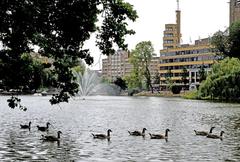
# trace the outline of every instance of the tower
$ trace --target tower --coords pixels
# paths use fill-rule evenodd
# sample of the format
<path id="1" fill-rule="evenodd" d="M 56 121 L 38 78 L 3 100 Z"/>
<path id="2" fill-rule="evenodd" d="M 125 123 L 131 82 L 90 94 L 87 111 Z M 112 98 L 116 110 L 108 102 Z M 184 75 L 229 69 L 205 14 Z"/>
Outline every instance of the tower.
<path id="1" fill-rule="evenodd" d="M 179 0 L 177 0 L 177 4 L 176 17 L 176 23 L 177 29 L 176 27 L 177 31 L 177 42 L 180 46 L 181 36 L 181 12 L 179 6 Z"/>
<path id="2" fill-rule="evenodd" d="M 229 7 L 230 5 L 230 22 L 229 26 L 230 25 L 235 22 L 238 21 L 240 21 L 240 0 L 230 0 Z"/>
<path id="3" fill-rule="evenodd" d="M 165 24 L 165 28 L 163 40 L 163 47 L 164 49 L 168 49 L 175 48 L 180 46 L 181 36 L 181 12 L 179 8 L 179 0 L 177 0 L 177 4 L 176 17 L 176 23 L 174 24 Z"/>

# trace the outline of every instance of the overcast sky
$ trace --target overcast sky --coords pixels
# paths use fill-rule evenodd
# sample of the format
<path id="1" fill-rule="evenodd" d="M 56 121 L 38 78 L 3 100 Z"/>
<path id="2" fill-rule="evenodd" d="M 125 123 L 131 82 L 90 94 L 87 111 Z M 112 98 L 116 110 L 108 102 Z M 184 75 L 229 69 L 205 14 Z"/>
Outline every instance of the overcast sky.
<path id="1" fill-rule="evenodd" d="M 229 0 L 180 0 L 181 19 L 181 23 L 182 43 L 193 43 L 196 39 L 208 37 L 215 33 L 216 31 L 220 30 L 224 30 L 228 27 L 229 23 Z M 156 55 L 159 55 L 159 50 L 162 49 L 162 42 L 163 32 L 166 24 L 176 22 L 176 13 L 177 5 L 176 0 L 124 0 L 127 2 L 131 3 L 137 11 L 139 17 L 136 22 L 129 24 L 129 27 L 135 30 L 136 34 L 126 38 L 130 50 L 133 49 L 138 42 L 150 40 L 153 43 Z M 99 51 L 94 45 L 94 40 L 92 39 L 87 42 L 86 46 L 90 48 L 91 52 L 94 57 L 94 64 L 89 68 L 94 69 L 101 69 L 101 59 L 107 56 L 101 56 Z"/>

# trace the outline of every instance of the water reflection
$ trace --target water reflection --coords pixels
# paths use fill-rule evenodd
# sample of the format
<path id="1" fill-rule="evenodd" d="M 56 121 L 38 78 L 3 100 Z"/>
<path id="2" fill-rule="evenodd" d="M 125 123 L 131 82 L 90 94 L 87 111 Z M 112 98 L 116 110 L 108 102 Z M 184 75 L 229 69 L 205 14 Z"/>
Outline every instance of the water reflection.
<path id="1" fill-rule="evenodd" d="M 48 101 L 49 97 L 23 96 L 22 99 L 25 105 L 29 107 L 27 112 L 22 112 L 18 110 L 12 110 L 7 107 L 6 101 L 7 97 L 1 96 L 0 101 L 2 104 L 0 108 L 0 157 L 1 161 L 181 161 L 240 161 L 240 105 L 236 104 L 214 103 L 186 100 L 176 98 L 132 97 L 90 97 L 85 100 L 75 100 L 68 104 L 61 104 L 62 110 L 57 107 L 51 107 Z M 217 135 L 222 130 L 226 132 L 223 141 L 216 139 L 209 139 L 205 137 L 196 136 L 193 130 L 208 130 L 213 126 L 217 127 L 212 132 Z M 93 139 L 91 133 L 96 132 L 101 132 L 109 128 L 112 128 L 111 140 L 103 140 Z M 63 132 L 60 142 L 44 142 L 40 140 L 42 135 L 56 134 L 59 129 Z M 165 133 L 166 127 L 170 129 L 168 141 L 155 139 L 150 139 L 148 133 L 155 132 Z M 139 137 L 129 136 L 128 130 L 138 130 L 147 127 L 145 138 Z M 52 123 L 48 132 L 41 132 L 37 130 L 37 125 L 45 125 L 48 122 Z M 19 124 L 32 120 L 32 126 L 30 131 L 21 129 Z"/>

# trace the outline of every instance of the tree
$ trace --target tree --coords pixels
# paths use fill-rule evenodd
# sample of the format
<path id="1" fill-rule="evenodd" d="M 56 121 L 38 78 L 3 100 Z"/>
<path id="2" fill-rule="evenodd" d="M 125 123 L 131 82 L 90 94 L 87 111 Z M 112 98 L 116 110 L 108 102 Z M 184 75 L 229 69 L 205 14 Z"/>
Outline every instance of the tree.
<path id="1" fill-rule="evenodd" d="M 125 79 L 127 83 L 127 87 L 130 89 L 139 88 L 137 89 L 142 89 L 142 77 L 138 63 L 139 62 L 135 62 L 133 66 L 134 66 L 133 70 L 131 71 L 130 75 L 128 75 L 124 76 L 124 81 Z"/>
<path id="2" fill-rule="evenodd" d="M 115 81 L 114 80 L 114 84 L 118 86 L 123 90 L 125 90 L 127 87 L 126 81 L 121 78 L 122 77 L 117 77 Z"/>
<path id="3" fill-rule="evenodd" d="M 93 60 L 88 49 L 84 49 L 84 42 L 90 38 L 91 33 L 98 31 L 97 38 L 97 45 L 103 54 L 109 55 L 114 53 L 113 45 L 116 45 L 120 48 L 125 49 L 128 47 L 124 42 L 124 36 L 134 34 L 134 31 L 127 29 L 127 20 L 135 21 L 137 17 L 136 11 L 134 10 L 132 5 L 121 0 L 70 0 L 66 1 L 54 0 L 56 1 L 49 0 L 39 1 L 35 0 L 21 1 L 0 1 L 0 43 L 2 43 L 4 48 L 0 50 L 0 62 L 2 62 L 0 71 L 4 72 L 0 80 L 7 78 L 9 82 L 6 86 L 9 88 L 19 89 L 23 86 L 29 86 L 29 82 L 21 83 L 19 78 L 25 77 L 25 75 L 29 75 L 23 67 L 25 65 L 30 63 L 21 59 L 23 53 L 29 53 L 33 51 L 33 47 L 36 46 L 39 48 L 39 54 L 53 60 L 51 64 L 52 68 L 51 74 L 55 76 L 51 82 L 53 87 L 57 88 L 60 92 L 52 97 L 51 104 L 56 104 L 62 102 L 68 102 L 68 99 L 76 94 L 78 90 L 78 85 L 74 81 L 74 77 L 72 73 L 72 67 L 76 66 L 75 61 L 83 58 L 88 65 L 92 64 Z M 102 25 L 98 27 L 98 15 L 103 17 Z M 20 69 L 23 74 L 18 74 Z"/>
<path id="4" fill-rule="evenodd" d="M 200 68 L 198 74 L 199 72 L 199 81 L 200 83 L 205 80 L 206 80 L 207 75 L 203 64 Z"/>
<path id="5" fill-rule="evenodd" d="M 240 98 L 240 60 L 236 58 L 230 58 L 228 57 L 218 63 L 213 65 L 211 73 L 209 73 L 205 81 L 202 82 L 200 86 L 198 91 L 199 97 L 203 98 L 207 98 L 225 100 L 239 100 Z"/>
<path id="6" fill-rule="evenodd" d="M 228 57 L 233 57 L 240 58 L 240 54 L 239 56 L 240 50 L 240 21 L 238 21 L 234 23 L 229 27 L 229 29 L 223 32 L 221 31 L 216 32 L 212 38 L 212 43 L 215 47 L 217 49 L 218 53 L 223 54 L 225 57 L 230 56 Z"/>
<path id="7" fill-rule="evenodd" d="M 187 76 L 188 77 L 189 76 L 188 73 L 187 69 L 185 66 L 182 70 L 182 75 L 181 80 L 184 85 L 184 91 L 186 89 L 186 85 L 188 82 Z"/>
<path id="8" fill-rule="evenodd" d="M 151 82 L 151 76 L 149 68 L 151 60 L 153 55 L 154 49 L 152 43 L 149 41 L 143 41 L 139 43 L 138 43 L 135 48 L 131 53 L 131 58 L 130 60 L 133 65 L 133 71 L 137 69 L 138 70 L 138 74 L 144 76 L 146 80 L 146 87 L 148 91 L 151 90 L 153 94 L 153 88 Z"/>
<path id="9" fill-rule="evenodd" d="M 173 87 L 173 83 L 172 79 L 173 73 L 172 74 L 171 69 L 169 69 L 166 74 L 165 79 L 166 77 L 167 88 L 171 90 L 172 85 Z"/>
<path id="10" fill-rule="evenodd" d="M 156 72 L 154 78 L 154 82 L 152 83 L 156 84 L 160 84 L 160 76 L 159 72 Z"/>

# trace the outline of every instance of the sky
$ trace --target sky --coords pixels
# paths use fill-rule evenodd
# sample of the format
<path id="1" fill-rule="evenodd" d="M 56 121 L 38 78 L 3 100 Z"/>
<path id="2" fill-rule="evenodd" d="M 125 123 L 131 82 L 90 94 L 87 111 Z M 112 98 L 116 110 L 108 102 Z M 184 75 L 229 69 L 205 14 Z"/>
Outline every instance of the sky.
<path id="1" fill-rule="evenodd" d="M 181 11 L 181 31 L 182 37 L 181 44 L 191 43 L 200 38 L 204 38 L 208 37 L 212 35 L 216 32 L 220 30 L 225 30 L 229 25 L 229 0 L 180 0 L 179 6 Z M 136 34 L 126 37 L 126 42 L 130 51 L 135 48 L 136 44 L 142 41 L 152 41 L 155 51 L 155 53 L 159 56 L 160 52 L 159 52 L 162 47 L 162 42 L 163 32 L 165 28 L 165 24 L 176 23 L 176 14 L 177 4 L 176 0 L 124 0 L 128 2 L 133 5 L 138 14 L 139 18 L 134 22 L 129 22 L 129 27 L 135 30 Z M 94 44 L 95 40 L 92 38 L 86 42 L 86 47 L 90 48 L 91 53 L 94 58 L 94 64 L 89 68 L 92 69 L 97 70 L 101 69 L 101 59 L 107 56 L 103 56 Z"/>

